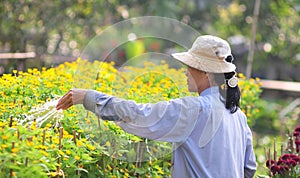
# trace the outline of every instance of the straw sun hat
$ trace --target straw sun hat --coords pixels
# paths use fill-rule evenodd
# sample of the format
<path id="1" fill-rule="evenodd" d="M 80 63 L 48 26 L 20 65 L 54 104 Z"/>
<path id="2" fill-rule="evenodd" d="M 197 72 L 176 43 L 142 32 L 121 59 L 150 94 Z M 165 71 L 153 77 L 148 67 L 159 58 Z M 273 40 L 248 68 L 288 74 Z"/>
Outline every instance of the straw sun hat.
<path id="1" fill-rule="evenodd" d="M 226 73 L 235 71 L 236 67 L 234 64 L 225 60 L 227 56 L 231 56 L 231 50 L 229 44 L 224 40 L 218 37 L 209 35 L 204 35 L 197 38 L 193 44 L 191 49 L 186 52 L 176 53 L 172 54 L 173 57 L 183 63 L 189 66 L 197 69 L 203 71 L 213 73 Z"/>

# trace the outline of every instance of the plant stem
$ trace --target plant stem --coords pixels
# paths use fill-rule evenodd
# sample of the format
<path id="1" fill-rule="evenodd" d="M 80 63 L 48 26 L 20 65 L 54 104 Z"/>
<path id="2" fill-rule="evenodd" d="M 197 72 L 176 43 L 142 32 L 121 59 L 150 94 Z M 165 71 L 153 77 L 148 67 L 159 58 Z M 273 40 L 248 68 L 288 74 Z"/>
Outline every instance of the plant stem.
<path id="1" fill-rule="evenodd" d="M 13 176 L 13 169 L 10 169 L 10 178 L 14 177 Z M 12 148 L 13 150 L 15 146 L 15 142 L 12 142 Z M 13 158 L 11 162 L 14 163 L 14 159 Z"/>
<path id="2" fill-rule="evenodd" d="M 276 138 L 274 138 L 274 161 L 276 161 L 276 152 L 277 154 L 276 149 Z"/>
<path id="3" fill-rule="evenodd" d="M 73 141 L 75 145 L 77 145 L 76 134 L 76 130 L 73 130 Z"/>
<path id="4" fill-rule="evenodd" d="M 42 143 L 42 145 L 45 145 L 45 140 L 46 130 L 44 128 L 43 132 Z"/>
<path id="5" fill-rule="evenodd" d="M 13 120 L 13 116 L 10 116 L 9 128 L 10 127 L 12 127 Z"/>

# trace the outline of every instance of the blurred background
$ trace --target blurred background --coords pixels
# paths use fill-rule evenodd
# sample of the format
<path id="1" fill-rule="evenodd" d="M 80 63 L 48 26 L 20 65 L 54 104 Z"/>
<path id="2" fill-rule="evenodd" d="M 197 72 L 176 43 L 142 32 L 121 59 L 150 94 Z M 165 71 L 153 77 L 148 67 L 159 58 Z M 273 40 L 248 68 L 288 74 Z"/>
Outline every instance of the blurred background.
<path id="1" fill-rule="evenodd" d="M 171 0 L 154 0 L 150 1 L 138 0 L 74 0 L 54 1 L 50 2 L 37 0 L 3 0 L 0 5 L 0 53 L 28 53 L 24 56 L 32 59 L 27 61 L 25 66 L 21 66 L 20 59 L 15 60 L 6 56 L 1 55 L 0 73 L 8 73 L 17 68 L 24 69 L 28 67 L 37 67 L 53 65 L 65 61 L 71 61 L 78 57 L 89 41 L 107 27 L 123 20 L 135 17 L 146 16 L 159 16 L 172 18 L 187 24 L 202 34 L 213 34 L 226 39 L 231 43 L 239 72 L 245 72 L 251 37 L 255 1 L 239 0 Z M 300 16 L 300 0 L 265 0 L 260 3 L 258 19 L 253 67 L 253 76 L 262 78 L 295 81 L 300 80 L 299 62 L 300 58 Z M 140 45 L 144 45 L 145 50 L 164 51 L 169 47 L 167 42 L 162 41 L 144 42 L 139 41 Z M 126 57 L 125 53 L 121 51 L 117 57 Z"/>
<path id="2" fill-rule="evenodd" d="M 30 68 L 54 67 L 66 61 L 75 61 L 80 55 L 91 39 L 100 34 L 108 27 L 118 22 L 135 17 L 148 16 L 160 16 L 175 19 L 192 27 L 201 34 L 210 34 L 219 36 L 229 41 L 238 68 L 237 72 L 246 74 L 250 67 L 251 73 L 246 77 L 261 78 L 263 92 L 260 100 L 256 105 L 260 106 L 259 112 L 252 118 L 251 125 L 255 137 L 254 144 L 258 151 L 263 152 L 263 148 L 270 145 L 273 137 L 286 136 L 287 131 L 293 129 L 295 125 L 300 125 L 300 84 L 300 22 L 300 0 L 265 0 L 261 1 L 237 0 L 153 0 L 149 1 L 141 0 L 58 0 L 51 1 L 30 0 L 2 0 L 0 4 L 0 75 L 11 73 L 16 69 L 25 71 Z M 109 56 L 107 60 L 118 59 L 118 61 L 125 61 L 129 58 L 147 52 L 167 53 L 178 50 L 174 44 L 164 40 L 154 39 L 136 39 L 117 47 Z M 263 163 L 265 159 L 262 152 L 258 157 L 258 161 Z M 249 56 L 253 51 L 253 57 Z"/>

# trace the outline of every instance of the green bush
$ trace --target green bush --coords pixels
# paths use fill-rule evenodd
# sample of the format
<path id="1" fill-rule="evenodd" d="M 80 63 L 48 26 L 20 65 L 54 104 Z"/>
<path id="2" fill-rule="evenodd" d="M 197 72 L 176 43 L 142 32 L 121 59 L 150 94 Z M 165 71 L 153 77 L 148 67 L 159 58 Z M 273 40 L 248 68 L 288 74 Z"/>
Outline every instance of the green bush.
<path id="1" fill-rule="evenodd" d="M 45 69 L 41 71 L 30 69 L 26 72 L 14 71 L 13 75 L 5 74 L 0 79 L 0 92 L 3 97 L 0 100 L 0 157 L 0 176 L 25 177 L 33 175 L 40 177 L 134 177 L 166 177 L 170 175 L 171 161 L 171 143 L 153 141 L 125 133 L 113 122 L 99 120 L 95 115 L 84 110 L 82 106 L 75 107 L 63 112 L 54 110 L 57 99 L 71 88 L 81 86 L 97 90 L 120 97 L 143 103 L 148 102 L 154 102 L 191 95 L 187 89 L 184 69 L 172 69 L 164 62 L 160 65 L 155 65 L 147 62 L 143 68 L 126 67 L 123 71 L 119 71 L 114 68 L 112 63 L 104 63 L 96 61 L 92 63 L 79 59 L 75 62 L 62 64 L 55 68 Z M 261 91 L 258 79 L 247 80 L 240 74 L 240 85 L 242 93 L 241 108 L 246 112 L 250 124 L 259 113 L 257 103 Z"/>

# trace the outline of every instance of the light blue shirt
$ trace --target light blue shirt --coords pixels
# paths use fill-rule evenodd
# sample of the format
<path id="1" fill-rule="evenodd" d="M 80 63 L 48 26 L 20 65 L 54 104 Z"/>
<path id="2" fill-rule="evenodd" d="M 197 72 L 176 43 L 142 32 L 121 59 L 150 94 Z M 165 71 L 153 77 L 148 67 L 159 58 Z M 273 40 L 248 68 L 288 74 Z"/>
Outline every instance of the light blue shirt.
<path id="1" fill-rule="evenodd" d="M 252 145 L 252 134 L 247 124 L 247 118 L 239 108 L 235 113 L 231 114 L 225 107 L 221 101 L 217 86 L 203 91 L 198 97 L 185 97 L 168 101 L 164 101 L 153 104 L 138 104 L 134 101 L 122 99 L 91 90 L 87 92 L 83 104 L 86 109 L 93 112 L 102 119 L 116 121 L 122 129 L 129 133 L 154 140 L 164 141 L 173 143 L 173 165 L 172 178 L 234 178 L 253 177 L 256 170 L 256 164 L 255 157 Z"/>

